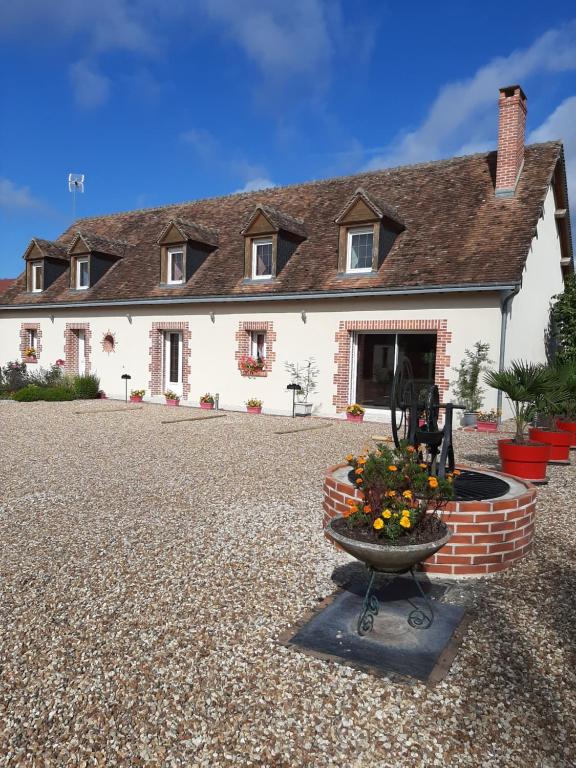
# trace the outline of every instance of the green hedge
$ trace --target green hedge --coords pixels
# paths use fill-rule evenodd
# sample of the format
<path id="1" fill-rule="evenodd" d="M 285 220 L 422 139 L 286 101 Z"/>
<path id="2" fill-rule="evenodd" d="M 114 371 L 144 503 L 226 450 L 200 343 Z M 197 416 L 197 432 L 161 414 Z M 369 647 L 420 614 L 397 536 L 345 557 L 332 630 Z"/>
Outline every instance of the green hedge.
<path id="1" fill-rule="evenodd" d="M 70 401 L 75 399 L 75 393 L 64 387 L 39 387 L 35 385 L 29 385 L 18 391 L 13 395 L 13 399 L 19 402 L 50 401 Z"/>
<path id="2" fill-rule="evenodd" d="M 97 399 L 100 387 L 100 382 L 99 377 L 94 374 L 86 374 L 79 376 L 74 376 L 73 382 L 73 386 L 76 397 L 83 399 Z"/>

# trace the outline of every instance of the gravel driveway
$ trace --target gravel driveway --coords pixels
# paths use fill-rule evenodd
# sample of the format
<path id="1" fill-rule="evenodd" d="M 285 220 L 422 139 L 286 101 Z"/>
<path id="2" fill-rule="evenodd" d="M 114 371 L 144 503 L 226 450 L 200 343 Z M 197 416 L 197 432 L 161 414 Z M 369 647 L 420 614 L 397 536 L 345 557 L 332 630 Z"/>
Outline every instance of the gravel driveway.
<path id="1" fill-rule="evenodd" d="M 335 588 L 330 575 L 348 556 L 332 550 L 320 534 L 322 482 L 325 468 L 366 445 L 381 426 L 230 414 L 222 418 L 163 424 L 162 420 L 191 418 L 201 411 L 148 405 L 122 410 L 121 402 L 9 403 L 0 406 L 0 766 L 180 766 L 265 766 L 289 768 L 443 766 L 553 768 L 576 766 L 576 601 L 575 516 L 576 467 L 551 468 L 552 483 L 540 492 L 535 552 L 513 571 L 489 580 L 479 593 L 473 619 L 450 674 L 439 685 L 393 683 L 283 648 L 277 636 Z M 495 436 L 459 432 L 458 459 L 495 463 Z M 327 428 L 281 434 L 276 432 L 321 424 Z"/>

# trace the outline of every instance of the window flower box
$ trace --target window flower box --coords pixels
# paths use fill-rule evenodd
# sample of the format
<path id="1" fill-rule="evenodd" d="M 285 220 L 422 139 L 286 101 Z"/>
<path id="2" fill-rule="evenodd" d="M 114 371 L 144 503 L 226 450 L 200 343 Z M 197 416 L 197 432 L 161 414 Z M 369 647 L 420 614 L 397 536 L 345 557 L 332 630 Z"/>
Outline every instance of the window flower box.
<path id="1" fill-rule="evenodd" d="M 29 347 L 24 350 L 23 354 L 23 358 L 24 362 L 29 363 L 37 363 L 37 352 L 33 347 Z"/>
<path id="2" fill-rule="evenodd" d="M 242 375 L 248 377 L 267 376 L 266 367 L 266 361 L 262 358 L 257 358 L 249 356 L 243 356 L 239 361 L 239 368 Z"/>

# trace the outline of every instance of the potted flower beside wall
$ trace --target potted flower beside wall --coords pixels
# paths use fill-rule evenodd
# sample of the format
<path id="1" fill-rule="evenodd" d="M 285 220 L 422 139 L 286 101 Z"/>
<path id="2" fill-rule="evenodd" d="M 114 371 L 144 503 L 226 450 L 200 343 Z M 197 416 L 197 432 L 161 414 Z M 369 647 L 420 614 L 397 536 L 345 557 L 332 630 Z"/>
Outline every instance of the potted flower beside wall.
<path id="1" fill-rule="evenodd" d="M 357 422 L 362 422 L 364 418 L 365 410 L 361 405 L 355 403 L 347 406 L 346 409 L 346 417 L 348 421 Z"/>
<path id="2" fill-rule="evenodd" d="M 480 385 L 481 374 L 487 370 L 487 366 L 491 363 L 488 356 L 489 344 L 479 341 L 474 344 L 473 350 L 466 349 L 464 358 L 460 363 L 459 367 L 453 369 L 457 374 L 457 378 L 452 387 L 456 401 L 465 408 L 463 416 L 463 426 L 477 426 L 477 412 L 481 410 L 483 403 L 482 389 Z"/>
<path id="3" fill-rule="evenodd" d="M 23 356 L 26 363 L 37 363 L 37 352 L 33 347 L 29 347 L 24 350 Z"/>
<path id="4" fill-rule="evenodd" d="M 557 428 L 567 433 L 570 437 L 571 448 L 576 448 L 576 361 L 569 361 L 554 367 L 554 374 L 558 383 L 562 387 L 563 393 L 563 398 L 557 410 L 555 424 Z"/>
<path id="5" fill-rule="evenodd" d="M 261 400 L 254 398 L 250 398 L 246 403 L 246 408 L 248 413 L 257 414 L 261 414 L 263 402 Z"/>
<path id="6" fill-rule="evenodd" d="M 487 384 L 505 394 L 513 410 L 516 433 L 514 439 L 502 439 L 498 441 L 498 448 L 502 470 L 507 473 L 538 483 L 547 482 L 546 476 L 547 464 L 550 458 L 550 445 L 526 439 L 526 430 L 536 411 L 536 403 L 551 390 L 553 385 L 549 369 L 542 365 L 519 361 L 513 361 L 509 368 L 501 371 L 489 371 L 485 378 Z"/>
<path id="7" fill-rule="evenodd" d="M 529 436 L 531 440 L 542 442 L 550 445 L 550 464 L 570 464 L 570 449 L 573 442 L 576 438 L 576 432 L 572 432 L 561 427 L 563 417 L 568 416 L 576 420 L 576 372 L 573 365 L 553 365 L 550 370 L 551 376 L 551 387 L 545 396 L 540 397 L 536 403 L 536 415 L 533 426 L 529 429 Z"/>
<path id="8" fill-rule="evenodd" d="M 477 420 L 477 430 L 480 432 L 496 432 L 498 429 L 498 422 L 500 413 L 493 408 L 490 412 L 484 412 L 480 411 L 476 414 Z"/>
<path id="9" fill-rule="evenodd" d="M 209 392 L 200 397 L 200 405 L 201 409 L 210 410 L 214 408 L 215 398 Z"/>
<path id="10" fill-rule="evenodd" d="M 166 403 L 166 405 L 170 406 L 175 407 L 179 406 L 180 402 L 180 396 L 171 390 L 167 390 L 164 394 Z"/>
<path id="11" fill-rule="evenodd" d="M 294 416 L 311 416 L 313 408 L 313 403 L 309 402 L 311 394 L 316 390 L 319 371 L 315 363 L 315 359 L 311 357 L 301 363 L 293 363 L 285 362 L 285 369 L 290 376 L 291 380 L 291 384 L 299 386 L 301 388 L 296 390 L 296 401 L 294 405 Z"/>
<path id="12" fill-rule="evenodd" d="M 145 391 L 144 389 L 139 389 L 137 390 L 131 390 L 130 397 L 130 402 L 136 403 L 140 403 L 142 402 Z"/>

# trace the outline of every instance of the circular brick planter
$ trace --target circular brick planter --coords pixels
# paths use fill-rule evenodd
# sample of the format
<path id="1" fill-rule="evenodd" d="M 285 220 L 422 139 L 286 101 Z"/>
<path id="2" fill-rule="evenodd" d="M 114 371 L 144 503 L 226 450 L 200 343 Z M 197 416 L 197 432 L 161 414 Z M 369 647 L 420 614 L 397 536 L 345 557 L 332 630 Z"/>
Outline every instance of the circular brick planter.
<path id="1" fill-rule="evenodd" d="M 509 493 L 494 500 L 449 502 L 444 513 L 444 520 L 454 534 L 449 543 L 436 554 L 422 563 L 423 570 L 430 574 L 459 577 L 480 577 L 507 569 L 527 554 L 532 545 L 537 491 L 528 481 L 498 472 L 488 474 L 503 478 L 510 486 Z M 360 501 L 359 493 L 348 481 L 349 465 L 339 465 L 329 470 L 324 481 L 323 527 L 333 518 L 339 516 L 348 509 L 348 500 Z"/>

